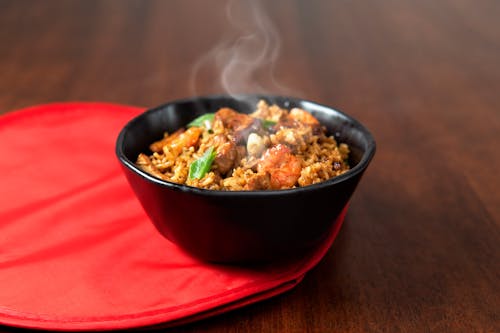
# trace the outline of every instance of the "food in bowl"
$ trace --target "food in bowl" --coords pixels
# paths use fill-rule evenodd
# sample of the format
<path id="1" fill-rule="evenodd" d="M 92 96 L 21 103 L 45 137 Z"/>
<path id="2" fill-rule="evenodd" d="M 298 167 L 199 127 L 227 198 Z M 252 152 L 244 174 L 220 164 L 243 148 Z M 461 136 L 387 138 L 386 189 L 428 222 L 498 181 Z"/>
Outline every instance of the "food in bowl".
<path id="1" fill-rule="evenodd" d="M 129 121 L 121 130 L 116 141 L 116 155 L 130 185 L 151 221 L 161 234 L 198 259 L 219 263 L 240 264 L 268 263 L 303 256 L 320 246 L 331 233 L 341 222 L 352 196 L 375 154 L 376 146 L 374 138 L 364 125 L 352 117 L 327 105 L 299 98 L 257 94 L 245 95 L 225 95 L 197 96 L 168 102 L 146 110 Z M 136 164 L 139 153 L 149 153 L 149 146 L 161 138 L 165 131 L 173 133 L 198 117 L 227 107 L 245 114 L 253 113 L 260 100 L 265 100 L 271 106 L 275 104 L 287 110 L 298 108 L 306 111 L 315 117 L 339 143 L 345 143 L 349 150 L 348 158 L 349 170 L 337 176 L 315 184 L 280 190 L 227 191 L 223 190 L 209 190 L 165 180 L 146 172 Z M 157 255 L 169 255 L 160 251 Z"/>
<path id="2" fill-rule="evenodd" d="M 252 113 L 246 114 L 229 107 L 221 107 L 213 113 L 204 114 L 191 121 L 188 125 L 171 133 L 165 132 L 163 138 L 149 144 L 150 154 L 140 152 L 135 163 L 144 171 L 158 178 L 180 184 L 211 190 L 237 191 L 272 190 L 288 189 L 316 184 L 340 175 L 349 170 L 349 146 L 345 143 L 338 143 L 332 135 L 327 135 L 327 130 L 312 114 L 299 107 L 289 109 L 268 103 L 261 99 Z"/>

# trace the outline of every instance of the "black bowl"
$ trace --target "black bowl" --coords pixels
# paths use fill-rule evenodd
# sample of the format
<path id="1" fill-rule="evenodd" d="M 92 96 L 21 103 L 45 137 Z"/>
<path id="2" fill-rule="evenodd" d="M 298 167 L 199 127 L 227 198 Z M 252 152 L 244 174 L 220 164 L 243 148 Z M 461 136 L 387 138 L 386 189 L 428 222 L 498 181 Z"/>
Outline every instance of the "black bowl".
<path id="1" fill-rule="evenodd" d="M 131 186 L 146 212 L 156 227 L 163 235 L 194 256 L 206 261 L 229 263 L 266 262 L 305 253 L 321 243 L 332 228 L 337 218 L 349 201 L 367 167 L 375 154 L 376 144 L 371 134 L 361 123 L 349 116 L 330 107 L 306 100 L 281 96 L 245 95 L 236 96 L 219 95 L 196 97 L 173 101 L 146 111 L 133 119 L 121 130 L 116 143 L 116 154 Z M 351 149 L 350 160 L 351 168 L 348 172 L 324 182 L 294 189 L 261 191 L 216 191 L 197 188 L 161 180 L 139 169 L 134 163 L 139 153 L 148 153 L 150 143 L 163 137 L 165 131 L 172 132 L 202 114 L 216 111 L 221 107 L 230 107 L 240 112 L 252 113 L 260 99 L 288 109 L 299 107 L 312 113 L 338 141 L 347 143 Z"/>

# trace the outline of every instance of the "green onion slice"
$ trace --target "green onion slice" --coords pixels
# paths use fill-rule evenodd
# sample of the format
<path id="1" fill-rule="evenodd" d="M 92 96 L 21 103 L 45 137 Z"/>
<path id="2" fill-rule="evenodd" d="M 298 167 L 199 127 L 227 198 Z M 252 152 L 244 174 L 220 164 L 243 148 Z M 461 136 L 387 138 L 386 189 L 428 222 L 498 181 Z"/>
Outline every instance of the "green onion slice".
<path id="1" fill-rule="evenodd" d="M 275 125 L 276 125 L 277 122 L 271 120 L 263 119 L 260 121 L 262 122 L 262 126 L 267 130 L 269 130 L 269 128 Z"/>
<path id="2" fill-rule="evenodd" d="M 206 150 L 203 156 L 191 163 L 189 170 L 189 176 L 188 174 L 189 179 L 200 179 L 204 177 L 206 173 L 210 171 L 211 166 L 215 158 L 216 154 L 213 147 Z"/>
<path id="3" fill-rule="evenodd" d="M 187 127 L 205 127 L 209 130 L 211 128 L 211 124 L 214 118 L 214 113 L 206 113 L 196 118 L 189 123 L 188 123 Z"/>

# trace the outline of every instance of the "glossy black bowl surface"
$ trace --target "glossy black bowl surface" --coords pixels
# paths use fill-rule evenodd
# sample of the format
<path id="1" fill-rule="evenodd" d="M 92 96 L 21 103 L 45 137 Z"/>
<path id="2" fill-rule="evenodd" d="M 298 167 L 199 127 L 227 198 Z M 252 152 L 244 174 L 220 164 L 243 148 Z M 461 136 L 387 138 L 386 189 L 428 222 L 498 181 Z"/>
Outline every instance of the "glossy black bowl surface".
<path id="1" fill-rule="evenodd" d="M 337 217 L 348 203 L 362 176 L 374 156 L 376 147 L 374 138 L 362 124 L 346 114 L 324 105 L 302 99 L 280 96 L 256 95 L 245 95 L 235 96 L 217 95 L 213 96 L 202 96 L 173 101 L 146 111 L 133 119 L 121 130 L 116 143 L 116 154 L 131 186 L 149 217 L 162 234 L 188 252 L 202 260 L 227 263 L 268 262 L 288 256 L 297 256 L 319 245 L 329 233 Z M 172 132 L 204 113 L 217 111 L 221 107 L 230 107 L 240 112 L 252 113 L 260 99 L 288 109 L 299 107 L 312 113 L 338 141 L 347 143 L 351 150 L 350 163 L 351 169 L 344 174 L 321 183 L 294 189 L 266 191 L 216 191 L 196 188 L 164 181 L 148 174 L 137 167 L 135 161 L 139 153 L 149 153 L 148 145 L 162 137 L 165 131 Z"/>

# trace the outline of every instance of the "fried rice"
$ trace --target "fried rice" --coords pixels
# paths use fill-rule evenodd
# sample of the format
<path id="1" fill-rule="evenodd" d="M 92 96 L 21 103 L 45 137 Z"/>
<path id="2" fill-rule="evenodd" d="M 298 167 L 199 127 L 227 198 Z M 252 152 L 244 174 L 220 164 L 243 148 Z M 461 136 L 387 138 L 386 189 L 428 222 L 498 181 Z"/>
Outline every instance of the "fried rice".
<path id="1" fill-rule="evenodd" d="M 164 133 L 164 137 L 149 146 L 151 152 L 139 154 L 136 163 L 141 169 L 154 176 L 167 181 L 210 190 L 233 191 L 276 190 L 301 187 L 325 181 L 349 171 L 348 157 L 350 152 L 347 144 L 337 142 L 333 136 L 327 134 L 326 128 L 311 114 L 300 108 L 286 109 L 260 99 L 253 113 L 245 114 L 229 108 L 221 108 L 214 113 L 206 114 L 193 120 L 190 124 L 172 133 Z"/>

